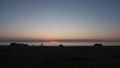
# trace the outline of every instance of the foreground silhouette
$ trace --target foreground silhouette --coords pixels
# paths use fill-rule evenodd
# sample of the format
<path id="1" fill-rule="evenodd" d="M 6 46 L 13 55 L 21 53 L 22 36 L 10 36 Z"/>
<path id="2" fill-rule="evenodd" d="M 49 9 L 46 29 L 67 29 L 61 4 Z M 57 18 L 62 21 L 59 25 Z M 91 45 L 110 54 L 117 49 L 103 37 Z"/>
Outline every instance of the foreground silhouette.
<path id="1" fill-rule="evenodd" d="M 24 44 L 18 43 L 11 43 L 10 46 L 28 46 L 28 44 Z"/>
<path id="2" fill-rule="evenodd" d="M 96 43 L 96 44 L 93 45 L 95 46 L 102 46 L 102 44 L 100 44 Z"/>
<path id="3" fill-rule="evenodd" d="M 0 46 L 0 68 L 120 68 L 120 46 L 98 46 L 100 47 L 92 46 L 72 46 L 70 47 L 61 45 L 63 46 L 61 47 L 49 46 L 40 47 L 42 46 L 20 46 L 22 47 L 16 46 Z"/>

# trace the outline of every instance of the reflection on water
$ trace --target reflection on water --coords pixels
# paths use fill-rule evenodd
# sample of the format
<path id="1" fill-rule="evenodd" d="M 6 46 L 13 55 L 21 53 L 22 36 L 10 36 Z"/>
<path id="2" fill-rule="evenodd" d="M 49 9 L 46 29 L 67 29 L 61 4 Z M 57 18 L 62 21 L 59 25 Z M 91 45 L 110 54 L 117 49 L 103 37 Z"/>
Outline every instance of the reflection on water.
<path id="1" fill-rule="evenodd" d="M 102 43 L 104 47 L 105 46 L 119 46 L 120 44 L 120 42 L 58 42 L 53 41 L 49 42 L 17 42 L 15 43 L 23 43 L 31 45 L 29 46 L 35 45 L 36 46 L 40 46 L 41 44 L 42 43 L 43 43 L 44 46 L 59 46 L 59 44 L 63 44 L 65 46 L 92 46 L 96 43 Z M 8 45 L 12 42 L 0 42 L 0 45 Z"/>

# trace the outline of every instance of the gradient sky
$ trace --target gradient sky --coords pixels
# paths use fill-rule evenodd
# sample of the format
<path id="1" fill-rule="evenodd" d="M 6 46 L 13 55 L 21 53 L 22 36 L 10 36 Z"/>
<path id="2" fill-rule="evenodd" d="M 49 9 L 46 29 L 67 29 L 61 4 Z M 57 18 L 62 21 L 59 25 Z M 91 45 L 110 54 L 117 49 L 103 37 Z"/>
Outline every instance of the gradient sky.
<path id="1" fill-rule="evenodd" d="M 120 39 L 120 0 L 0 0 L 0 39 L 37 39 L 35 40 L 44 39 L 50 40 L 57 39 Z"/>

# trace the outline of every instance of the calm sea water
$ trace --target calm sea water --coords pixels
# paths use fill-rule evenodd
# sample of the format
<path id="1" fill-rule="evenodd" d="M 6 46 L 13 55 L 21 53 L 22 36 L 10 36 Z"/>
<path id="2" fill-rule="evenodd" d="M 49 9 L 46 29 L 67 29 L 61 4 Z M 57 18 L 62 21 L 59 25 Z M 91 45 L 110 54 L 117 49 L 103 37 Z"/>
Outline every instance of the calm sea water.
<path id="1" fill-rule="evenodd" d="M 43 42 L 43 45 L 46 46 L 59 46 L 59 44 L 63 44 L 65 46 L 92 46 L 96 43 L 101 43 L 105 46 L 120 46 L 120 42 L 58 42 L 52 41 L 50 42 Z M 28 46 L 34 46 L 32 45 L 36 46 L 40 46 L 41 44 L 41 42 L 15 42 L 18 43 L 22 43 L 30 45 Z M 12 42 L 0 42 L 0 45 L 8 45 Z"/>

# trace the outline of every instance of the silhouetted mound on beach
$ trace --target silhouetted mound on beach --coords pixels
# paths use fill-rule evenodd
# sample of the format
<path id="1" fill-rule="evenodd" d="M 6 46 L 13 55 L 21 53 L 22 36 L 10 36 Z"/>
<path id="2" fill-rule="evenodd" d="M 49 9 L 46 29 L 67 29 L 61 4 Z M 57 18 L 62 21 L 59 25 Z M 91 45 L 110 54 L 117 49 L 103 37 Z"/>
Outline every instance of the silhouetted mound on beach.
<path id="1" fill-rule="evenodd" d="M 100 44 L 96 43 L 96 44 L 93 45 L 95 46 L 102 46 L 102 44 Z"/>
<path id="2" fill-rule="evenodd" d="M 120 46 L 70 46 L 72 47 L 65 46 L 61 46 L 57 47 L 49 46 L 50 47 L 44 46 L 12 46 L 0 46 L 0 68 L 120 68 Z"/>
<path id="3" fill-rule="evenodd" d="M 18 43 L 11 43 L 10 46 L 28 46 L 28 44 L 24 44 Z"/>

